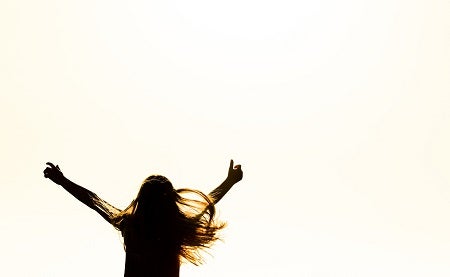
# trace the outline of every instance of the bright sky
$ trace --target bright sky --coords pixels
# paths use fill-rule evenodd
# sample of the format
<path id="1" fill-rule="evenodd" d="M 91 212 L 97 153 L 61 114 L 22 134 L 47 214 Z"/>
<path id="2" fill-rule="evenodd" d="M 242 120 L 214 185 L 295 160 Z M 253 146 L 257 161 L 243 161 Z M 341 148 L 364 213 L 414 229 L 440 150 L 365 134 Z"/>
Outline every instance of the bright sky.
<path id="1" fill-rule="evenodd" d="M 382 0 L 378 1 L 211 0 L 53 1 L 6 0 L 0 3 L 0 122 L 2 127 L 1 144 L 0 206 L 4 213 L 0 225 L 0 276 L 123 276 L 124 255 L 119 234 L 99 216 L 42 176 L 47 160 L 59 164 L 66 176 L 96 193 L 115 206 L 123 209 L 135 197 L 141 181 L 153 172 L 165 175 L 178 187 L 190 187 L 209 192 L 225 178 L 230 157 L 243 166 L 244 178 L 218 205 L 220 218 L 230 224 L 223 233 L 224 241 L 213 247 L 206 266 L 182 266 L 182 277 L 209 276 L 299 276 L 303 277 L 356 276 L 450 276 L 450 2 L 445 0 L 421 1 Z"/>

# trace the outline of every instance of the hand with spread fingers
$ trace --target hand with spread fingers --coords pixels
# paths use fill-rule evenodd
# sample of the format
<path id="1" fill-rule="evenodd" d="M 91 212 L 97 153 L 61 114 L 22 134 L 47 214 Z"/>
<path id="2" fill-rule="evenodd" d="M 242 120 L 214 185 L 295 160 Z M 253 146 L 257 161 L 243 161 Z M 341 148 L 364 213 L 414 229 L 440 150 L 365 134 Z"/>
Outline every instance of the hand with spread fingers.
<path id="1" fill-rule="evenodd" d="M 61 184 L 61 183 L 65 178 L 58 165 L 55 166 L 53 163 L 48 162 L 45 164 L 49 165 L 45 169 L 43 173 L 45 178 L 48 178 L 57 184 Z"/>
<path id="2" fill-rule="evenodd" d="M 234 162 L 232 159 L 230 162 L 227 179 L 232 182 L 235 183 L 239 182 L 243 177 L 243 172 L 240 164 L 234 166 Z"/>

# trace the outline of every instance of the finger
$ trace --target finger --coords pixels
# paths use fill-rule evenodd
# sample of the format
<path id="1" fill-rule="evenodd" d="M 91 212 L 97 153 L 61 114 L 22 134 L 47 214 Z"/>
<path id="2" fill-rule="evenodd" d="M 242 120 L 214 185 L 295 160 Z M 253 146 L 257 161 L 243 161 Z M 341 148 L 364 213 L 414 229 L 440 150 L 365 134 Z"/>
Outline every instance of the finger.
<path id="1" fill-rule="evenodd" d="M 232 158 L 230 161 L 230 164 L 229 169 L 232 170 L 234 166 L 234 162 Z"/>
<path id="2" fill-rule="evenodd" d="M 54 164 L 50 162 L 45 163 L 50 166 L 52 168 L 56 168 Z"/>
<path id="3" fill-rule="evenodd" d="M 236 165 L 234 168 L 238 170 L 242 169 L 241 168 L 241 165 Z"/>
<path id="4" fill-rule="evenodd" d="M 59 165 L 56 165 L 56 167 L 60 172 L 60 168 Z"/>

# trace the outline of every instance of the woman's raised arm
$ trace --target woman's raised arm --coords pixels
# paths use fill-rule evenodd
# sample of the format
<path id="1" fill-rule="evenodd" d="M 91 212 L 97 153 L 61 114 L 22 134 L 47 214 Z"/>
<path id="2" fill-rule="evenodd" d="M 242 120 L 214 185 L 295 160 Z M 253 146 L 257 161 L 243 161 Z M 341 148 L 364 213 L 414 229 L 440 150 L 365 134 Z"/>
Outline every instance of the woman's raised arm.
<path id="1" fill-rule="evenodd" d="M 224 182 L 212 191 L 210 192 L 208 196 L 212 199 L 214 204 L 216 204 L 221 199 L 222 199 L 225 194 L 230 190 L 232 186 L 241 180 L 242 180 L 243 176 L 243 172 L 241 168 L 241 165 L 238 165 L 234 166 L 234 162 L 232 159 L 230 162 L 230 166 L 229 166 L 227 178 L 223 181 Z"/>
<path id="2" fill-rule="evenodd" d="M 49 162 L 47 163 L 48 167 L 44 171 L 44 177 L 48 178 L 57 184 L 61 186 L 67 191 L 71 194 L 77 199 L 89 207 L 97 212 L 107 221 L 112 224 L 113 224 L 112 220 L 114 216 L 120 213 L 121 211 L 100 198 L 94 193 L 76 184 L 65 177 L 61 171 L 58 165 L 54 165 Z"/>

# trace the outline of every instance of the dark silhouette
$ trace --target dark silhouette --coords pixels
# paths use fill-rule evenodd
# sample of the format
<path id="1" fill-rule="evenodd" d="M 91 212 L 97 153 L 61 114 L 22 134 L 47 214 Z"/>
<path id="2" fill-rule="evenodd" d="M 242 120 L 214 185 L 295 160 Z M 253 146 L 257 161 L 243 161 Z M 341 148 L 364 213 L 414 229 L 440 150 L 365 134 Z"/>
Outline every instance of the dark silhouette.
<path id="1" fill-rule="evenodd" d="M 215 204 L 230 190 L 233 185 L 241 180 L 243 176 L 240 164 L 235 166 L 231 159 L 227 179 L 207 196 L 198 190 L 186 189 L 174 189 L 171 183 L 165 176 L 153 175 L 145 179 L 136 197 L 126 209 L 122 210 L 116 208 L 100 198 L 94 193 L 76 184 L 65 177 L 58 166 L 48 163 L 48 167 L 44 171 L 44 176 L 62 187 L 83 203 L 97 212 L 107 221 L 122 233 L 126 253 L 125 272 L 124 277 L 141 277 L 145 276 L 164 277 L 178 277 L 181 263 L 183 259 L 197 265 L 202 262 L 201 251 L 209 248 L 214 241 L 218 239 L 217 232 L 225 226 L 225 224 L 214 220 L 215 210 Z"/>

